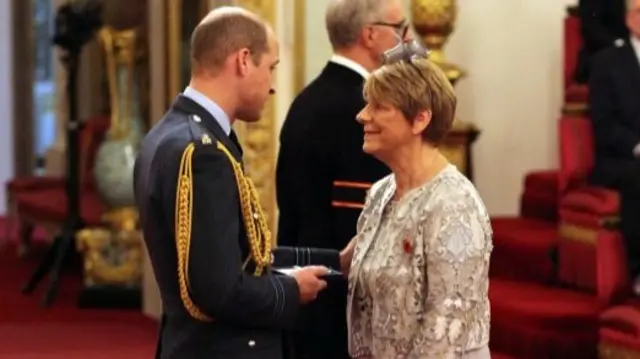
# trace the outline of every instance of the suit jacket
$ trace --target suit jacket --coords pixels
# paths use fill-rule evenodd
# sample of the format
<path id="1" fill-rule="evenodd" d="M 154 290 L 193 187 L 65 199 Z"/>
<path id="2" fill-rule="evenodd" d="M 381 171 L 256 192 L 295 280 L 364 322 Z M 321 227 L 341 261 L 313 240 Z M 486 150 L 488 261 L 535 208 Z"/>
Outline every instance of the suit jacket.
<path id="1" fill-rule="evenodd" d="M 602 185 L 616 187 L 627 169 L 630 161 L 638 161 L 634 158 L 633 151 L 634 147 L 640 142 L 640 63 L 631 44 L 627 41 L 626 45 L 619 47 L 612 47 L 603 51 L 594 57 L 590 81 L 589 104 L 590 117 L 593 122 L 593 128 L 595 140 L 595 152 L 596 156 L 593 177 L 594 181 Z"/>
<path id="2" fill-rule="evenodd" d="M 356 223 L 369 185 L 389 173 L 388 167 L 362 151 L 363 133 L 362 126 L 356 122 L 356 116 L 365 106 L 362 91 L 364 80 L 360 74 L 341 65 L 329 62 L 318 77 L 299 94 L 293 102 L 282 127 L 276 177 L 277 199 L 279 208 L 278 245 L 318 247 L 339 250 L 345 246 L 355 234 Z M 300 345 L 317 357 L 330 356 L 336 359 L 346 356 L 346 323 L 344 312 L 346 301 L 346 281 L 342 283 L 333 283 L 306 309 L 298 327 L 302 332 Z M 336 180 L 354 184 L 351 188 L 335 186 Z"/>
<path id="3" fill-rule="evenodd" d="M 335 180 L 371 184 L 389 173 L 388 168 L 379 161 L 363 152 L 363 128 L 356 121 L 356 116 L 365 106 L 362 92 L 363 80 L 361 75 L 341 65 L 329 62 L 320 75 L 299 94 L 292 104 L 283 125 L 280 137 L 280 149 L 277 166 L 277 196 L 280 213 L 278 243 L 285 245 L 300 245 L 342 249 L 355 234 L 355 226 L 361 208 L 348 208 L 332 206 L 333 202 L 350 202 L 363 204 L 367 188 L 344 191 L 334 185 Z"/>
<path id="4" fill-rule="evenodd" d="M 250 359 L 281 359 L 283 355 L 283 330 L 292 327 L 299 307 L 299 296 L 297 284 L 293 278 L 273 275 L 268 272 L 261 276 L 252 276 L 252 263 L 243 271 L 243 263 L 249 255 L 247 240 L 241 215 L 236 183 L 230 160 L 216 143 L 224 144 L 236 161 L 242 162 L 242 151 L 233 133 L 229 138 L 209 112 L 188 98 L 179 95 L 161 122 L 150 131 L 142 142 L 141 151 L 135 165 L 135 192 L 145 241 L 163 301 L 163 314 L 156 357 L 164 359 Z M 191 218 L 182 229 L 190 232 L 185 238 L 191 242 L 176 248 L 176 216 L 177 186 L 181 163 L 192 169 L 191 184 L 192 201 L 180 209 L 192 208 Z M 186 309 L 187 299 L 191 300 L 199 310 L 214 321 L 197 320 Z M 181 161 L 189 143 L 195 146 L 191 160 Z M 181 289 L 178 272 L 186 275 L 187 287 Z M 178 266 L 180 257 L 185 262 L 183 267 Z"/>
<path id="5" fill-rule="evenodd" d="M 579 55 L 576 71 L 576 80 L 581 83 L 585 83 L 588 79 L 590 72 L 590 63 L 593 55 L 605 48 L 613 46 L 616 39 L 626 39 L 628 36 L 628 30 L 625 23 L 626 5 L 624 0 L 579 0 L 578 13 L 580 19 L 583 47 Z"/>
<path id="6" fill-rule="evenodd" d="M 392 175 L 374 184 L 358 224 L 358 233 L 349 278 L 349 294 L 347 314 L 349 325 L 349 350 L 352 358 L 450 358 L 489 359 L 488 346 L 490 325 L 490 309 L 488 296 L 490 255 L 492 251 L 492 233 L 488 212 L 472 183 L 451 164 L 427 183 L 407 193 L 397 201 L 392 200 L 397 187 Z"/>

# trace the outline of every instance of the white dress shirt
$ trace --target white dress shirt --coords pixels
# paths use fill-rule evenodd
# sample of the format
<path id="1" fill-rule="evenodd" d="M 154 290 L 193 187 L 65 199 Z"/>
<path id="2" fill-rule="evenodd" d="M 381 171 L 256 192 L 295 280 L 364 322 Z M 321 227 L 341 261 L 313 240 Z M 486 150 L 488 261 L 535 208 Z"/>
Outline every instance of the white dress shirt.
<path id="1" fill-rule="evenodd" d="M 630 43 L 636 55 L 636 59 L 638 62 L 640 67 L 640 39 L 635 36 L 631 35 L 630 38 Z M 633 153 L 636 158 L 640 158 L 640 143 L 634 147 L 633 152 Z"/>
<path id="2" fill-rule="evenodd" d="M 359 74 L 365 79 L 369 76 L 369 71 L 360 64 L 352 60 L 340 55 L 335 54 L 330 58 L 330 62 L 332 62 L 350 69 Z"/>

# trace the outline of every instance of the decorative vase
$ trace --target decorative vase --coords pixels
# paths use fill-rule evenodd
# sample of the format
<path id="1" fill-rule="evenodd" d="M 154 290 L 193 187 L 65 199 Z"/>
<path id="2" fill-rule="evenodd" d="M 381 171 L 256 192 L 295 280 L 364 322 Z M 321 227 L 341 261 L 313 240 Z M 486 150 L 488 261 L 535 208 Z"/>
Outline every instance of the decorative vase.
<path id="1" fill-rule="evenodd" d="M 415 31 L 430 51 L 430 60 L 437 64 L 445 73 L 451 83 L 455 85 L 457 81 L 466 76 L 466 72 L 458 66 L 447 62 L 443 49 L 449 37 L 454 30 L 458 9 L 457 0 L 411 0 L 411 9 L 413 26 Z"/>
<path id="2" fill-rule="evenodd" d="M 133 187 L 133 171 L 135 159 L 138 152 L 138 147 L 144 133 L 144 129 L 139 107 L 138 92 L 138 86 L 135 75 L 136 33 L 133 29 L 118 31 L 109 27 L 105 27 L 100 31 L 99 36 L 105 52 L 110 103 L 111 121 L 110 128 L 97 153 L 94 169 L 95 182 L 99 193 L 103 201 L 110 209 L 135 206 Z"/>

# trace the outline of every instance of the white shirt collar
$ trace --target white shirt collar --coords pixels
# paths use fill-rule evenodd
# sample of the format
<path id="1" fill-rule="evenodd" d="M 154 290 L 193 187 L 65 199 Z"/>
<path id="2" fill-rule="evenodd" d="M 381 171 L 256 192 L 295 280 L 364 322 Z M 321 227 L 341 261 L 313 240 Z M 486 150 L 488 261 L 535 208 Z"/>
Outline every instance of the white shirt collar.
<path id="1" fill-rule="evenodd" d="M 639 39 L 633 35 L 630 36 L 630 41 L 631 45 L 635 52 L 637 58 L 640 63 L 640 39 Z"/>
<path id="2" fill-rule="evenodd" d="M 330 58 L 330 62 L 332 62 L 340 65 L 352 70 L 357 73 L 361 75 L 365 80 L 369 75 L 369 71 L 360 64 L 352 60 L 340 55 L 335 54 Z"/>

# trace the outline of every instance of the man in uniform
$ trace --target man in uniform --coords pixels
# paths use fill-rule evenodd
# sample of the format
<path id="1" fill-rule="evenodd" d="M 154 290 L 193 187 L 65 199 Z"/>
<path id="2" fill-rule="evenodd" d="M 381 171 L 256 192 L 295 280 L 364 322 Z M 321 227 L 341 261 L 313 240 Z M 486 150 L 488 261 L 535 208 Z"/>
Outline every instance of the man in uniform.
<path id="1" fill-rule="evenodd" d="M 334 53 L 320 75 L 297 96 L 290 109 L 282 127 L 276 177 L 277 197 L 279 208 L 278 245 L 308 246 L 341 250 L 356 233 L 356 225 L 367 191 L 371 184 L 389 173 L 388 168 L 379 161 L 363 152 L 363 129 L 356 121 L 356 115 L 365 105 L 362 93 L 364 78 L 382 64 L 382 53 L 408 38 L 408 23 L 403 14 L 403 2 L 398 0 L 330 0 L 326 13 L 326 27 Z M 305 308 L 295 335 L 297 358 L 347 359 L 347 334 L 345 314 L 346 298 L 346 283 L 333 283 L 321 294 L 317 301 Z"/>
<path id="2" fill-rule="evenodd" d="M 281 359 L 284 354 L 282 331 L 293 326 L 300 304 L 312 301 L 327 284 L 321 277 L 328 273 L 325 267 L 311 266 L 300 269 L 289 276 L 275 276 L 270 269 L 272 258 L 270 236 L 251 181 L 243 175 L 242 150 L 231 127 L 233 120 L 257 121 L 272 89 L 272 73 L 278 62 L 278 45 L 272 30 L 257 16 L 241 8 L 225 7 L 211 11 L 193 32 L 191 47 L 192 74 L 189 87 L 179 95 L 159 124 L 151 130 L 144 140 L 135 167 L 135 190 L 145 240 L 163 301 L 163 311 L 156 358 L 178 359 Z"/>

